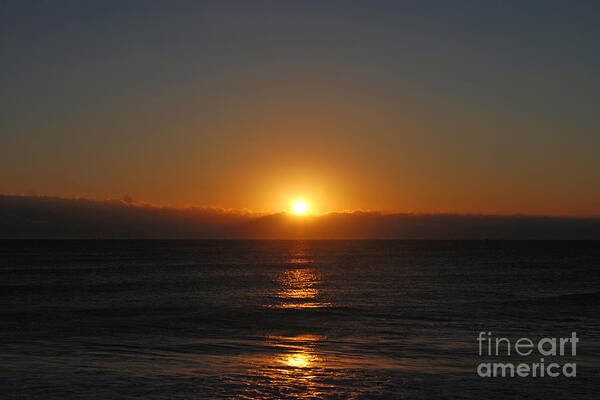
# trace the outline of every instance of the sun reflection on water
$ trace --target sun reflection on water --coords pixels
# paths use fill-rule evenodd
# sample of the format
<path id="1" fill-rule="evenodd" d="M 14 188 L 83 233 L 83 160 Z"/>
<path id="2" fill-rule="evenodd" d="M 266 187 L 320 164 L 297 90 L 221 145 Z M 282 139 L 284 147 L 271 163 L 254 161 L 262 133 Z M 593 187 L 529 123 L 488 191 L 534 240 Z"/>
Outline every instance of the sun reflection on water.
<path id="1" fill-rule="evenodd" d="M 309 268 L 305 267 L 286 270 L 278 276 L 276 280 L 278 287 L 276 290 L 276 297 L 281 301 L 271 307 L 282 308 L 287 308 L 304 309 L 313 308 L 330 307 L 331 303 L 322 301 L 322 294 L 319 288 L 322 283 L 321 273 L 315 268 Z"/>
<path id="2" fill-rule="evenodd" d="M 270 347 L 277 350 L 255 364 L 266 385 L 265 391 L 274 391 L 280 396 L 298 398 L 318 398 L 328 387 L 327 383 L 318 381 L 326 376 L 324 364 L 325 360 L 319 349 L 319 343 L 326 338 L 318 335 L 302 334 L 288 336 L 268 335 L 266 339 Z M 271 302 L 265 306 L 272 308 L 304 310 L 327 307 L 331 307 L 331 303 L 326 301 L 323 291 L 323 282 L 322 275 L 318 267 L 314 262 L 314 257 L 301 244 L 291 250 L 283 268 L 273 277 L 273 287 L 270 298 Z"/>
<path id="3" fill-rule="evenodd" d="M 318 358 L 316 355 L 305 352 L 296 352 L 294 353 L 286 354 L 280 357 L 277 361 L 283 365 L 288 367 L 299 368 L 310 368 L 318 362 Z"/>
<path id="4" fill-rule="evenodd" d="M 387 366 L 377 357 L 371 360 L 367 357 L 349 357 L 341 350 L 327 336 L 317 334 L 329 331 L 320 323 L 326 315 L 325 310 L 314 311 L 319 308 L 323 309 L 333 307 L 332 293 L 324 281 L 324 270 L 306 244 L 299 243 L 291 249 L 281 265 L 274 273 L 270 270 L 271 285 L 266 292 L 264 307 L 276 308 L 272 314 L 278 321 L 272 326 L 271 334 L 266 335 L 258 347 L 264 350 L 244 357 L 243 361 L 247 368 L 243 374 L 247 379 L 244 383 L 245 398 L 251 399 L 284 398 L 296 399 L 323 398 L 349 398 L 343 388 L 357 384 L 369 393 L 373 393 L 384 381 L 377 379 L 364 383 L 362 378 L 365 374 L 356 372 L 367 367 L 375 369 Z M 350 346 L 342 342 L 341 346 Z"/>
<path id="5" fill-rule="evenodd" d="M 273 347 L 280 348 L 279 352 L 266 361 L 265 367 L 261 369 L 261 373 L 271 384 L 276 386 L 283 393 L 299 398 L 317 398 L 324 388 L 323 383 L 318 383 L 314 380 L 325 373 L 323 365 L 324 361 L 317 348 L 318 343 L 325 337 L 314 335 L 299 335 L 297 336 L 268 336 L 267 340 Z"/>
<path id="6" fill-rule="evenodd" d="M 288 267 L 275 276 L 274 302 L 265 306 L 271 308 L 298 309 L 309 309 L 329 307 L 333 304 L 324 300 L 322 290 L 322 275 L 318 268 L 314 263 L 314 257 L 301 243 L 291 249 L 288 258 L 284 265 Z"/>

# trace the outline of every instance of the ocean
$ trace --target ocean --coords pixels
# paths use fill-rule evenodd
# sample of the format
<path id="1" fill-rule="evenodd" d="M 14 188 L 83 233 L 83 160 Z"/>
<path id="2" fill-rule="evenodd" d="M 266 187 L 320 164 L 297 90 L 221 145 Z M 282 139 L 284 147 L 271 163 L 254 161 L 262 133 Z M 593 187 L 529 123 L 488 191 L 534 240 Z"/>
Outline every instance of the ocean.
<path id="1" fill-rule="evenodd" d="M 442 398 L 465 399 L 596 399 L 600 388 L 600 245 L 590 241 L 51 241 L 0 241 L 0 397 L 10 399 L 379 399 L 423 399 Z M 525 357 L 516 354 L 480 355 L 481 334 L 510 340 L 571 337 L 574 331 L 579 339 L 575 355 L 569 347 L 563 355 L 545 357 L 545 363 L 576 364 L 576 376 L 480 376 L 478 367 L 485 362 L 540 362 L 540 353 Z"/>

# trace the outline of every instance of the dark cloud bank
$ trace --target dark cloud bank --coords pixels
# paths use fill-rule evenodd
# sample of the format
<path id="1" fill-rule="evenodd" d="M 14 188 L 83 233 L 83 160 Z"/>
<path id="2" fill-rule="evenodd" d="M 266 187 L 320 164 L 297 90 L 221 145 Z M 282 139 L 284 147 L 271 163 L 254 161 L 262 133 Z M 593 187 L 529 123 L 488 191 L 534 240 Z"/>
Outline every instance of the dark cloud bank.
<path id="1" fill-rule="evenodd" d="M 7 239 L 13 238 L 158 239 L 328 239 L 596 239 L 600 239 L 600 218 L 579 218 L 565 217 L 432 214 L 428 215 L 402 214 L 382 214 L 374 212 L 356 212 L 334 213 L 300 218 L 282 213 L 266 215 L 211 208 L 190 208 L 180 209 L 154 206 L 119 200 L 96 201 L 81 199 L 65 199 L 45 197 L 0 195 L 0 238 Z"/>

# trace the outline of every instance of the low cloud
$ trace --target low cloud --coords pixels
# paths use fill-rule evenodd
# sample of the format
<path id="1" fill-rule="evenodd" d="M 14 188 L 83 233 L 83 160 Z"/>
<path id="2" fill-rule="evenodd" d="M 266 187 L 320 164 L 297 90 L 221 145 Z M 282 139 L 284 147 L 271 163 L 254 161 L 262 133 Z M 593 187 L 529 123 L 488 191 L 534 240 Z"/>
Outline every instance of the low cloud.
<path id="1" fill-rule="evenodd" d="M 163 207 L 137 202 L 130 198 L 100 201 L 81 199 L 66 199 L 49 197 L 0 195 L 0 238 L 58 238 L 109 239 L 595 239 L 600 239 L 600 218 L 586 218 L 513 215 L 509 216 L 441 214 L 384 214 L 372 211 L 353 211 L 301 217 L 284 213 L 266 214 L 212 207 L 195 207 L 179 208 Z"/>

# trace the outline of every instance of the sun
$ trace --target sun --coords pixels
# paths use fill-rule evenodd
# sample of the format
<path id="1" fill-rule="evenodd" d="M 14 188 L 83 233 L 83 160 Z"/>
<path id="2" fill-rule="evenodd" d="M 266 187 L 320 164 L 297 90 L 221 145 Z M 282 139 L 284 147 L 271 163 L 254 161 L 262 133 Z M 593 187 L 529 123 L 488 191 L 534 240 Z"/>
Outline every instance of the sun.
<path id="1" fill-rule="evenodd" d="M 292 209 L 294 213 L 299 214 L 304 214 L 308 211 L 308 207 L 305 201 L 295 201 L 292 206 Z"/>

